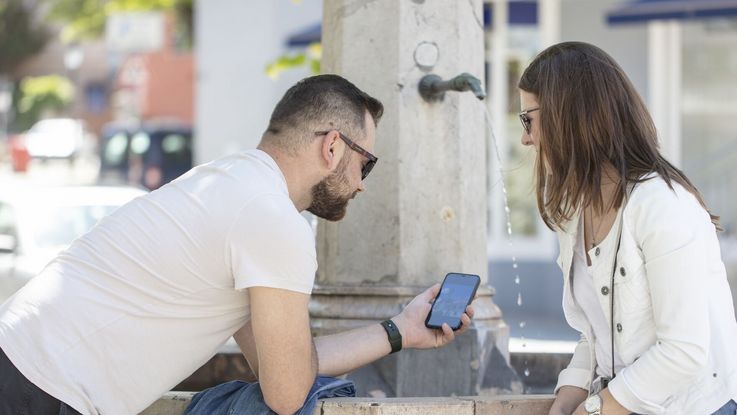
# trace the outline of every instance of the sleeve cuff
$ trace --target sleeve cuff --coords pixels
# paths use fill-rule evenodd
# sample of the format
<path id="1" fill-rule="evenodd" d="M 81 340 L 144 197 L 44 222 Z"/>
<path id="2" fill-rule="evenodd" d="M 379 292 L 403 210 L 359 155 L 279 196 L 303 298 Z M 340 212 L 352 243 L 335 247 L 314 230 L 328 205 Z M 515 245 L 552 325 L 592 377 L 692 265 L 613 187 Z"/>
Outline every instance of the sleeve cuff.
<path id="1" fill-rule="evenodd" d="M 564 386 L 573 386 L 588 390 L 590 389 L 590 382 L 591 374 L 588 369 L 574 368 L 566 368 L 559 373 L 558 382 L 555 388 L 554 394 L 557 394 L 559 389 Z"/>
<path id="2" fill-rule="evenodd" d="M 627 374 L 625 368 L 609 383 L 608 387 L 609 391 L 616 401 L 630 411 L 634 413 L 661 415 L 665 414 L 665 408 L 660 405 L 645 400 L 638 396 L 627 380 Z"/>
<path id="3" fill-rule="evenodd" d="M 247 281 L 236 282 L 235 289 L 238 290 L 243 290 L 252 287 L 263 287 L 281 289 L 311 295 L 313 284 L 305 282 L 301 283 L 291 280 L 286 280 L 274 278 L 269 279 L 267 278 L 251 278 Z"/>

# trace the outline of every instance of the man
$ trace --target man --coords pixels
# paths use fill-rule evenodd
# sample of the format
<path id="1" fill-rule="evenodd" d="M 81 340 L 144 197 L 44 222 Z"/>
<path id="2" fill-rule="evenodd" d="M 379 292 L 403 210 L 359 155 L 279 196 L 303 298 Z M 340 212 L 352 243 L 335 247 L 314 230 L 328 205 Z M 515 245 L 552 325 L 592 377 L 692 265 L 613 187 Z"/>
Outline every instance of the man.
<path id="1" fill-rule="evenodd" d="M 259 147 L 199 166 L 170 184 L 128 204 L 100 222 L 91 232 L 77 240 L 0 309 L 0 413 L 24 410 L 35 415 L 57 413 L 68 406 L 83 414 L 137 414 L 207 361 L 233 335 L 259 381 L 266 404 L 279 414 L 293 413 L 301 407 L 316 375 L 341 375 L 398 350 L 396 328 L 401 334 L 401 347 L 423 348 L 445 346 L 455 335 L 446 324 L 442 331 L 425 329 L 424 320 L 439 289 L 437 285 L 421 294 L 390 322 L 312 340 L 307 308 L 317 266 L 314 239 L 310 226 L 298 212 L 306 210 L 333 222 L 344 217 L 348 201 L 364 190 L 363 181 L 377 160 L 373 155 L 375 127 L 383 112 L 382 104 L 337 75 L 324 75 L 305 79 L 289 89 L 277 105 Z M 462 320 L 465 330 L 474 312 L 470 306 Z"/>

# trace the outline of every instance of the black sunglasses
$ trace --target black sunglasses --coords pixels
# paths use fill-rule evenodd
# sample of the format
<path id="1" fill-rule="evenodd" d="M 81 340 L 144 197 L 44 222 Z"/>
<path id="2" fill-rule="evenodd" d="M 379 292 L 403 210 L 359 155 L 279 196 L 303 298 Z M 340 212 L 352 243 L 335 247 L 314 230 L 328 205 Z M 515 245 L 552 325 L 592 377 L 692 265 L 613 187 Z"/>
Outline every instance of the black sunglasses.
<path id="1" fill-rule="evenodd" d="M 366 178 L 371 171 L 378 160 L 378 158 L 351 140 L 346 136 L 342 133 L 338 131 L 339 136 L 346 144 L 349 148 L 363 156 L 368 160 L 362 168 L 362 181 Z M 315 133 L 316 136 L 321 136 L 326 135 L 331 131 L 320 131 Z"/>
<path id="2" fill-rule="evenodd" d="M 541 108 L 538 107 L 530 109 L 520 112 L 518 115 L 525 131 L 528 135 L 531 133 L 531 121 L 532 121 L 528 116 L 529 113 L 536 111 L 540 109 Z"/>

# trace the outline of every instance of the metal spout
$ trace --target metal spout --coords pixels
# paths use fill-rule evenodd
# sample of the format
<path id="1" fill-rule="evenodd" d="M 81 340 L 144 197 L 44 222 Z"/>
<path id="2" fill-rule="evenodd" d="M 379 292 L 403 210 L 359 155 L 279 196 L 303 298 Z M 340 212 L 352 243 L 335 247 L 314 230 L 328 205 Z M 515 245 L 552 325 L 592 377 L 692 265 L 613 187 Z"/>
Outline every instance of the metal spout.
<path id="1" fill-rule="evenodd" d="M 447 81 L 443 81 L 438 75 L 431 74 L 425 76 L 420 80 L 419 89 L 420 94 L 426 101 L 430 102 L 442 100 L 446 91 L 472 91 L 479 100 L 483 100 L 486 96 L 486 94 L 479 79 L 467 73 L 463 73 Z"/>

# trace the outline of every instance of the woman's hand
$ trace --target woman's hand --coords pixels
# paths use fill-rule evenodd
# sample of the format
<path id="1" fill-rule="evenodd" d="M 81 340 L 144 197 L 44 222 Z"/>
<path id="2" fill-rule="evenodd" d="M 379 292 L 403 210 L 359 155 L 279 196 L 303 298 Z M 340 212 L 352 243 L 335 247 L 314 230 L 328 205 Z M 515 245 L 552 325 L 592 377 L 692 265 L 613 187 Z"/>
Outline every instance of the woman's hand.
<path id="1" fill-rule="evenodd" d="M 463 333 L 467 330 L 471 323 L 474 313 L 473 307 L 468 306 L 465 313 L 461 317 L 461 321 L 462 325 L 460 329 L 454 332 L 447 323 L 443 323 L 442 330 L 436 329 L 430 329 L 425 326 L 425 320 L 432 306 L 432 302 L 438 294 L 440 290 L 440 284 L 436 284 L 414 298 L 404 309 L 400 314 L 392 319 L 397 326 L 402 336 L 402 347 L 422 349 L 443 347 L 454 340 L 455 336 Z"/>
<path id="2" fill-rule="evenodd" d="M 574 411 L 572 415 L 588 415 L 588 412 L 585 410 L 584 405 L 585 404 L 581 403 L 578 408 Z"/>
<path id="3" fill-rule="evenodd" d="M 559 389 L 554 402 L 549 411 L 549 415 L 569 415 L 573 414 L 578 415 L 578 409 L 583 409 L 583 404 L 589 393 L 584 389 L 566 385 Z M 583 415 L 588 415 L 584 410 Z"/>
<path id="4" fill-rule="evenodd" d="M 611 394 L 608 389 L 603 389 L 599 394 L 602 400 L 602 404 L 601 411 L 602 415 L 630 415 L 632 412 L 617 402 Z M 588 415 L 588 412 L 585 410 L 583 401 L 574 412 L 573 415 Z"/>

